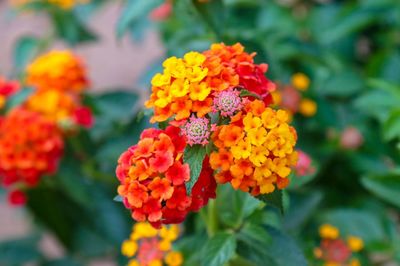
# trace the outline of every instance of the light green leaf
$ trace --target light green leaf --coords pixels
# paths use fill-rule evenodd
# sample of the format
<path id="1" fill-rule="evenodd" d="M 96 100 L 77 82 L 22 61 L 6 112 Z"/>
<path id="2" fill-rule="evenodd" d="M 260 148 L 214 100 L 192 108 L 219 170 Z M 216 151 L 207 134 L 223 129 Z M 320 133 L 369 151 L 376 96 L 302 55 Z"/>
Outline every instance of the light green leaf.
<path id="1" fill-rule="evenodd" d="M 183 161 L 189 165 L 190 169 L 190 179 L 189 181 L 185 183 L 187 191 L 187 194 L 190 195 L 193 187 L 197 181 L 201 172 L 204 159 L 206 155 L 206 148 L 203 146 L 198 144 L 192 146 L 188 145 L 185 149 L 183 157 Z"/>
<path id="2" fill-rule="evenodd" d="M 123 9 L 123 11 L 117 23 L 117 27 L 116 32 L 118 38 L 122 37 L 127 30 L 134 25 L 147 17 L 151 10 L 163 3 L 163 0 L 148 0 L 144 1 L 132 0 L 127 0 L 126 4 Z"/>
<path id="3" fill-rule="evenodd" d="M 202 257 L 201 266 L 219 266 L 223 265 L 230 260 L 233 256 L 235 252 L 236 246 L 236 241 L 234 236 L 230 234 L 226 233 L 218 233 L 207 241 L 202 251 Z"/>
<path id="4" fill-rule="evenodd" d="M 29 61 L 30 62 L 34 57 L 38 51 L 38 49 L 40 44 L 40 40 L 32 36 L 24 36 L 17 41 L 14 48 L 14 66 L 17 71 L 23 71 L 23 70 Z"/>
<path id="5" fill-rule="evenodd" d="M 398 138 L 400 137 L 400 110 L 395 110 L 390 113 L 390 114 L 388 119 L 384 122 L 383 127 L 383 136 L 386 141 L 389 141 L 393 139 Z"/>
<path id="6" fill-rule="evenodd" d="M 22 88 L 21 90 L 14 94 L 7 100 L 5 109 L 8 110 L 9 110 L 20 105 L 25 102 L 25 101 L 34 91 L 34 89 L 32 88 L 24 87 L 26 88 Z"/>

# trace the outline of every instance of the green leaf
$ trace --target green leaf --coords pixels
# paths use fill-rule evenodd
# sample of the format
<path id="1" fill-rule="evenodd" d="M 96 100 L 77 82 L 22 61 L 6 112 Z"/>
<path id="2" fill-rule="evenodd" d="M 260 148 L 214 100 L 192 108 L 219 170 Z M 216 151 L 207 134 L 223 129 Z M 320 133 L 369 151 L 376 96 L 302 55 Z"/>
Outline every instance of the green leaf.
<path id="1" fill-rule="evenodd" d="M 251 92 L 245 89 L 240 89 L 240 97 L 253 97 L 257 99 L 261 99 L 261 97 L 257 94 Z"/>
<path id="2" fill-rule="evenodd" d="M 40 40 L 35 37 L 31 36 L 25 36 L 21 38 L 20 38 L 15 45 L 14 50 L 14 66 L 17 71 L 23 71 L 28 62 L 30 62 L 34 57 L 38 51 L 39 46 L 40 44 Z"/>
<path id="3" fill-rule="evenodd" d="M 363 80 L 361 76 L 354 71 L 349 69 L 345 70 L 335 74 L 325 82 L 324 86 L 320 90 L 321 94 L 338 97 L 347 97 L 353 95 L 361 90 L 365 85 Z"/>
<path id="4" fill-rule="evenodd" d="M 39 252 L 37 248 L 37 244 L 38 240 L 36 237 L 29 237 L 27 238 L 18 239 L 2 242 L 0 244 L 0 265 L 24 265 L 29 263 L 33 263 L 41 258 L 41 254 Z"/>
<path id="5" fill-rule="evenodd" d="M 58 36 L 63 39 L 67 41 L 69 44 L 74 45 L 85 42 L 93 41 L 97 39 L 96 35 L 88 29 L 86 27 L 78 18 L 76 15 L 71 12 L 67 12 L 62 10 L 54 10 L 50 13 Z"/>
<path id="6" fill-rule="evenodd" d="M 136 103 L 139 98 L 137 94 L 123 91 L 115 91 L 113 92 L 108 92 L 98 95 L 95 100 L 96 102 L 96 106 L 101 114 L 107 119 L 123 121 L 124 120 L 129 120 L 132 116 L 134 109 Z"/>
<path id="7" fill-rule="evenodd" d="M 253 213 L 262 203 L 258 200 L 248 194 L 241 191 L 237 191 L 233 189 L 230 185 L 223 185 L 219 186 L 218 195 L 216 202 L 218 210 L 218 213 L 220 213 L 221 222 L 227 225 L 232 227 L 237 228 L 243 223 L 245 219 Z"/>
<path id="8" fill-rule="evenodd" d="M 198 144 L 192 146 L 188 145 L 185 149 L 183 157 L 183 161 L 189 165 L 190 169 L 190 179 L 186 184 L 187 194 L 190 195 L 193 187 L 197 181 L 201 172 L 204 159 L 206 155 L 206 148 L 203 146 Z"/>
<path id="9" fill-rule="evenodd" d="M 219 266 L 223 265 L 230 260 L 233 256 L 235 252 L 236 246 L 236 241 L 234 236 L 230 234 L 220 232 L 222 233 L 218 233 L 208 240 L 202 251 L 202 257 L 201 266 Z"/>
<path id="10" fill-rule="evenodd" d="M 81 266 L 82 264 L 69 257 L 64 257 L 64 258 L 52 260 L 47 261 L 39 265 L 42 266 Z"/>
<path id="11" fill-rule="evenodd" d="M 132 0 L 127 0 L 127 2 L 123 9 L 123 11 L 117 23 L 117 27 L 116 32 L 118 38 L 122 37 L 127 30 L 131 27 L 135 26 L 135 23 L 139 23 L 139 22 L 147 17 L 151 10 L 163 3 L 163 0 L 148 0 L 144 1 Z"/>
<path id="12" fill-rule="evenodd" d="M 34 91 L 34 89 L 32 88 L 25 87 L 21 89 L 21 90 L 14 94 L 7 100 L 5 109 L 8 110 L 9 110 L 20 105 L 25 102 L 25 101 Z"/>
<path id="13" fill-rule="evenodd" d="M 268 233 L 268 238 L 263 240 L 260 236 L 258 242 L 256 238 L 248 238 L 238 234 L 239 241 L 237 250 L 239 255 L 249 260 L 254 262 L 258 265 L 279 266 L 285 266 L 289 265 L 304 266 L 308 264 L 301 250 L 293 239 L 274 228 L 270 227 L 263 227 L 262 230 L 266 233 L 262 234 L 260 228 L 254 232 L 254 237 L 258 234 L 264 235 Z"/>
<path id="14" fill-rule="evenodd" d="M 360 209 L 356 209 L 345 208 L 341 209 L 338 209 L 321 214 L 321 223 L 329 223 L 339 228 L 342 235 L 355 235 L 361 237 L 366 244 L 373 242 L 385 241 L 385 232 L 383 222 L 380 216 L 375 213 L 371 211 Z"/>
<path id="15" fill-rule="evenodd" d="M 272 206 L 276 208 L 283 214 L 285 210 L 284 205 L 283 195 L 282 190 L 276 189 L 271 193 L 266 194 L 262 194 L 256 197 L 258 199 L 266 203 L 267 205 Z"/>
<path id="16" fill-rule="evenodd" d="M 384 122 L 383 127 L 383 136 L 386 141 L 389 141 L 393 139 L 398 138 L 400 137 L 400 110 L 393 110 L 390 114 L 388 119 Z"/>
<path id="17" fill-rule="evenodd" d="M 367 176 L 362 178 L 361 181 L 364 187 L 380 198 L 400 208 L 400 175 L 388 174 L 389 175 L 375 176 Z"/>
<path id="18" fill-rule="evenodd" d="M 238 239 L 239 239 L 246 242 L 252 242 L 252 245 L 258 246 L 262 249 L 267 246 L 271 244 L 272 240 L 272 238 L 269 234 L 267 230 L 262 226 L 250 223 L 246 223 L 243 227 L 238 234 Z"/>

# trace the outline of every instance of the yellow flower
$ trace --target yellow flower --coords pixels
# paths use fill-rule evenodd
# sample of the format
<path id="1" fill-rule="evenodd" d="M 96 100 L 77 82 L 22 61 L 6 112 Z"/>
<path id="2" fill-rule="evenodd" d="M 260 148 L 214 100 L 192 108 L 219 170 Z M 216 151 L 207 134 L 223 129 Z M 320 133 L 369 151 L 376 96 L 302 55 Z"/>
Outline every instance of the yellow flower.
<path id="1" fill-rule="evenodd" d="M 161 87 L 165 85 L 169 85 L 171 80 L 171 76 L 170 75 L 157 73 L 152 79 L 151 82 L 152 86 Z"/>
<path id="2" fill-rule="evenodd" d="M 307 117 L 309 117 L 314 116 L 317 110 L 317 104 L 312 100 L 308 99 L 304 99 L 300 101 L 299 112 L 303 115 Z"/>
<path id="3" fill-rule="evenodd" d="M 364 245 L 363 240 L 361 238 L 354 236 L 349 236 L 347 239 L 347 243 L 349 247 L 353 252 L 357 252 L 363 249 Z"/>
<path id="4" fill-rule="evenodd" d="M 127 265 L 128 266 L 141 266 L 137 260 L 133 259 L 129 261 Z"/>
<path id="5" fill-rule="evenodd" d="M 189 82 L 186 80 L 181 79 L 177 79 L 171 84 L 170 91 L 172 96 L 177 97 L 182 97 L 186 95 L 189 91 Z M 159 97 L 161 96 L 156 95 Z"/>
<path id="6" fill-rule="evenodd" d="M 360 261 L 358 259 L 354 258 L 355 259 L 351 259 L 350 263 L 349 261 L 349 266 L 361 266 Z"/>
<path id="7" fill-rule="evenodd" d="M 293 86 L 297 89 L 302 91 L 306 91 L 309 87 L 310 81 L 308 77 L 305 74 L 301 73 L 297 73 L 292 76 L 292 81 L 291 81 Z"/>
<path id="8" fill-rule="evenodd" d="M 260 193 L 262 194 L 266 194 L 271 193 L 275 190 L 275 186 L 270 182 L 262 182 L 264 183 L 260 184 Z"/>
<path id="9" fill-rule="evenodd" d="M 256 146 L 252 148 L 252 151 L 249 157 L 249 159 L 255 166 L 260 167 L 267 159 L 268 154 L 269 156 L 269 151 L 263 146 Z"/>
<path id="10" fill-rule="evenodd" d="M 190 85 L 190 96 L 189 94 L 190 99 L 195 101 L 196 100 L 200 101 L 204 101 L 210 93 L 211 92 L 211 88 L 209 87 L 208 86 L 206 82 L 202 82 L 199 84 L 195 83 Z"/>
<path id="11" fill-rule="evenodd" d="M 266 141 L 267 137 L 267 130 L 263 127 L 259 127 L 261 128 L 255 129 L 255 128 L 248 131 L 247 133 L 247 137 L 252 145 L 260 146 Z"/>
<path id="12" fill-rule="evenodd" d="M 155 259 L 151 261 L 148 263 L 148 266 L 162 266 L 162 261 L 158 259 Z"/>
<path id="13" fill-rule="evenodd" d="M 335 227 L 329 224 L 323 224 L 319 229 L 319 233 L 321 238 L 330 239 L 337 239 L 339 236 L 339 230 Z"/>
<path id="14" fill-rule="evenodd" d="M 135 241 L 131 240 L 128 240 L 124 241 L 121 248 L 121 252 L 124 256 L 128 257 L 132 257 L 136 254 L 138 247 L 137 243 Z"/>
<path id="15" fill-rule="evenodd" d="M 165 69 L 164 73 L 169 75 L 175 78 L 183 79 L 186 75 L 186 68 L 184 63 L 182 59 L 179 59 L 175 57 L 170 57 L 164 61 L 163 66 Z"/>
<path id="16" fill-rule="evenodd" d="M 339 263 L 331 261 L 328 261 L 324 263 L 324 266 L 341 266 Z"/>
<path id="17" fill-rule="evenodd" d="M 231 147 L 231 152 L 234 158 L 237 159 L 241 159 L 241 158 L 245 159 L 249 157 L 251 152 L 251 145 L 249 141 L 246 141 L 242 139 L 237 144 L 237 145 Z"/>
<path id="18" fill-rule="evenodd" d="M 167 251 L 171 249 L 172 245 L 171 246 L 171 241 L 166 239 L 160 241 L 158 246 L 161 251 Z"/>
<path id="19" fill-rule="evenodd" d="M 136 223 L 133 227 L 133 232 L 131 235 L 131 239 L 136 240 L 140 239 L 141 238 L 148 238 L 157 236 L 158 232 L 158 231 L 149 224 L 147 223 Z"/>
<path id="20" fill-rule="evenodd" d="M 206 57 L 202 54 L 198 52 L 192 52 L 194 51 L 190 52 L 189 52 L 184 55 L 184 59 L 187 66 L 192 66 L 190 67 L 198 66 L 202 65 L 206 59 Z"/>
<path id="21" fill-rule="evenodd" d="M 160 229 L 159 233 L 160 237 L 166 240 L 173 241 L 177 239 L 179 235 L 179 226 L 177 225 L 171 225 L 169 228 L 165 227 L 165 226 Z"/>
<path id="22" fill-rule="evenodd" d="M 201 81 L 203 78 L 207 76 L 208 70 L 207 68 L 203 68 L 198 66 L 194 66 L 196 67 L 193 67 L 186 69 L 186 76 L 189 81 L 193 83 Z"/>
<path id="23" fill-rule="evenodd" d="M 172 251 L 166 255 L 165 262 L 168 266 L 178 266 L 182 265 L 183 261 L 183 257 L 181 253 L 180 252 Z"/>
<path id="24" fill-rule="evenodd" d="M 266 110 L 262 113 L 261 117 L 263 125 L 268 129 L 271 129 L 276 127 L 279 123 L 279 121 L 276 116 L 277 116 L 275 112 L 270 108 L 266 108 Z"/>
<path id="25" fill-rule="evenodd" d="M 52 120 L 56 122 L 64 120 L 72 117 L 74 111 L 77 105 L 74 99 L 68 94 L 62 91 L 51 89 L 50 90 L 38 91 L 29 97 L 27 101 L 27 107 L 28 109 L 39 113 L 43 115 L 47 118 Z"/>
<path id="26" fill-rule="evenodd" d="M 0 96 L 0 109 L 1 109 L 5 106 L 6 100 L 5 96 L 1 95 Z"/>
<path id="27" fill-rule="evenodd" d="M 256 129 L 260 127 L 261 125 L 261 119 L 258 117 L 252 115 L 254 114 L 250 113 L 247 113 L 247 114 L 243 120 L 243 123 L 245 127 L 245 131 L 247 132 L 251 130 L 252 129 Z"/>
<path id="28" fill-rule="evenodd" d="M 163 108 L 167 106 L 171 101 L 172 99 L 171 95 L 169 94 L 169 90 L 159 90 L 158 92 L 157 90 L 157 95 L 158 99 L 154 102 L 154 105 L 157 107 Z"/>

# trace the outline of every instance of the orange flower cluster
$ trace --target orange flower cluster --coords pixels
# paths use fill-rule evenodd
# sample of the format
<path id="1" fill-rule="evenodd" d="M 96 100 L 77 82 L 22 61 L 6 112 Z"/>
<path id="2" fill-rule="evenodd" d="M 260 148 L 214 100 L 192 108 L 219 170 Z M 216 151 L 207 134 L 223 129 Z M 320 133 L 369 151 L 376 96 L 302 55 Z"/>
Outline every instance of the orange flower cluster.
<path id="1" fill-rule="evenodd" d="M 348 236 L 347 239 L 341 239 L 339 229 L 329 224 L 325 224 L 319 227 L 319 234 L 322 239 L 320 246 L 314 249 L 314 254 L 317 259 L 322 261 L 324 266 L 361 266 L 359 259 L 355 257 L 355 254 L 361 251 L 364 247 L 364 243 L 362 239 L 358 237 L 354 236 Z"/>
<path id="2" fill-rule="evenodd" d="M 69 127 L 72 123 L 86 127 L 90 127 L 93 122 L 90 110 L 82 105 L 81 100 L 81 95 L 84 89 L 89 85 L 86 75 L 86 70 L 80 59 L 69 51 L 53 51 L 36 59 L 33 63 L 28 66 L 27 73 L 27 84 L 36 88 L 35 93 L 30 96 L 26 103 L 26 108 L 39 113 L 48 118 L 58 123 L 63 127 Z"/>
<path id="3" fill-rule="evenodd" d="M 239 44 L 228 46 L 224 44 L 213 44 L 209 50 L 202 53 L 194 52 L 186 53 L 183 58 L 171 57 L 163 62 L 164 71 L 155 75 L 152 80 L 152 93 L 149 101 L 146 102 L 146 107 L 150 108 L 154 108 L 154 115 L 151 120 L 153 122 L 160 122 L 165 121 L 172 117 L 177 121 L 188 119 L 193 112 L 197 117 L 203 117 L 208 113 L 212 111 L 213 99 L 219 92 L 231 89 L 238 86 L 258 95 L 264 99 L 270 99 L 270 92 L 275 89 L 275 85 L 263 75 L 267 70 L 267 64 L 256 65 L 253 59 L 256 53 L 250 54 L 244 52 L 244 47 Z"/>
<path id="4" fill-rule="evenodd" d="M 286 112 L 282 110 L 276 111 L 266 106 L 265 103 L 259 100 L 255 100 L 245 105 L 244 110 L 231 117 L 230 124 L 219 126 L 212 136 L 212 139 L 218 151 L 211 153 L 210 160 L 211 167 L 216 171 L 215 177 L 218 183 L 223 183 L 230 182 L 234 188 L 250 193 L 255 196 L 261 194 L 270 193 L 275 190 L 275 186 L 281 189 L 285 188 L 289 183 L 289 179 L 287 178 L 291 171 L 291 167 L 296 165 L 297 159 L 297 152 L 293 149 L 297 139 L 296 130 L 287 124 L 288 116 Z"/>
<path id="5" fill-rule="evenodd" d="M 193 197 L 187 195 L 185 184 L 190 178 L 190 172 L 189 165 L 182 162 L 183 151 L 186 145 L 184 140 L 180 135 L 180 129 L 175 127 L 169 126 L 166 130 L 148 129 L 143 132 L 137 145 L 131 147 L 120 156 L 116 170 L 116 174 L 121 183 L 118 189 L 118 194 L 121 196 L 126 207 L 132 210 L 132 218 L 138 221 L 143 221 L 147 220 L 155 227 L 159 228 L 161 224 L 180 223 L 185 219 L 186 215 L 189 210 L 196 210 L 200 208 L 197 197 L 199 196 L 203 199 L 200 204 L 207 204 L 208 198 L 215 197 L 215 189 L 216 185 L 214 180 L 205 174 L 201 175 L 197 183 L 201 185 L 205 183 L 202 189 L 193 188 Z M 192 203 L 192 197 L 197 198 Z M 208 182 L 202 182 L 205 178 Z M 211 191 L 205 194 L 204 191 Z M 194 194 L 198 190 L 198 195 Z"/>
<path id="6" fill-rule="evenodd" d="M 11 111 L 0 123 L 0 174 L 1 182 L 5 187 L 16 186 L 32 186 L 36 185 L 42 175 L 53 173 L 56 169 L 63 150 L 63 141 L 62 136 L 56 125 L 36 113 L 20 108 L 18 108 Z"/>

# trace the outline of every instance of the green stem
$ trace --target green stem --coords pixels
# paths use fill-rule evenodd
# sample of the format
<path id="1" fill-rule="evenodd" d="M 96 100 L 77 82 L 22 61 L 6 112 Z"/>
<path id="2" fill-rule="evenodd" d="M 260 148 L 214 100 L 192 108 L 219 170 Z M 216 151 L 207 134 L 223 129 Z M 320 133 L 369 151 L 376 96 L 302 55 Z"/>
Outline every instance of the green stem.
<path id="1" fill-rule="evenodd" d="M 211 237 L 218 231 L 218 217 L 216 205 L 216 201 L 214 200 L 210 200 L 207 207 L 207 218 L 206 222 L 207 230 L 208 235 Z"/>

